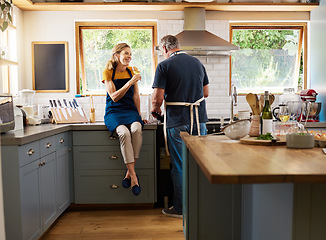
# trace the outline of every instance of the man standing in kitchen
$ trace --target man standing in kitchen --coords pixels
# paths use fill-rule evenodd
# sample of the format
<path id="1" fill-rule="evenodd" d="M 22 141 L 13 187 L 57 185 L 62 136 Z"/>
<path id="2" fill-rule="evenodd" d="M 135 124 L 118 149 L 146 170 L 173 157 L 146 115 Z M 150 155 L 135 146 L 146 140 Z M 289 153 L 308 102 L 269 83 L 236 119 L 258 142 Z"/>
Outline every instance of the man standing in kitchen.
<path id="1" fill-rule="evenodd" d="M 208 120 L 206 110 L 206 106 L 204 98 L 208 97 L 209 91 L 207 74 L 205 68 L 197 58 L 191 56 L 180 50 L 180 45 L 178 40 L 175 36 L 167 35 L 162 38 L 160 42 L 160 48 L 165 60 L 159 63 L 156 69 L 153 86 L 154 90 L 152 98 L 152 111 L 161 115 L 161 108 L 164 99 L 165 103 L 164 110 L 164 125 L 165 136 L 172 166 L 171 175 L 174 188 L 173 201 L 173 206 L 168 209 L 163 209 L 162 213 L 168 216 L 182 218 L 182 140 L 180 136 L 180 132 L 185 131 L 193 135 L 207 135 L 206 124 Z"/>

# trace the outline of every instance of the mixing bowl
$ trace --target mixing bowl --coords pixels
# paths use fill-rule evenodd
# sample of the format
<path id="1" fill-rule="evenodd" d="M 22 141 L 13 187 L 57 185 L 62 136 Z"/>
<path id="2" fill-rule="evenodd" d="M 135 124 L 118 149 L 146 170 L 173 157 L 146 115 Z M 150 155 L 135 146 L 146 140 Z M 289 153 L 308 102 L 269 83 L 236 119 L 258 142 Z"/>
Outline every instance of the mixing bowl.
<path id="1" fill-rule="evenodd" d="M 223 128 L 221 130 L 225 135 L 231 139 L 237 140 L 246 136 L 249 134 L 250 126 L 250 120 L 248 119 L 243 119 L 231 123 L 227 125 Z"/>

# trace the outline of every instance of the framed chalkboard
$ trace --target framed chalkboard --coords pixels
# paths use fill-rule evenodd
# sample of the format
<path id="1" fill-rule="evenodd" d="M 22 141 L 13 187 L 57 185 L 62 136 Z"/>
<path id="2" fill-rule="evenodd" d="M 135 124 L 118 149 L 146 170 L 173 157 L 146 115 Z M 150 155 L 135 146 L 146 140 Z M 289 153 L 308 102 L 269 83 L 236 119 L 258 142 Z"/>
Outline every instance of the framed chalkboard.
<path id="1" fill-rule="evenodd" d="M 68 42 L 52 42 L 32 42 L 32 51 L 33 85 L 33 89 L 37 92 L 68 92 L 69 88 L 68 87 Z"/>

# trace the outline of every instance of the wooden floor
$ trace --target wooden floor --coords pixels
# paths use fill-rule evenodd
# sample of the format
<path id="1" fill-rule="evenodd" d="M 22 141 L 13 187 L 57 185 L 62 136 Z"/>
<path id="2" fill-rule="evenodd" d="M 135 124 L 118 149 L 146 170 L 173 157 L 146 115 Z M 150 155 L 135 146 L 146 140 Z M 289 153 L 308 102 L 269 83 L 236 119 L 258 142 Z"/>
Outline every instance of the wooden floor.
<path id="1" fill-rule="evenodd" d="M 127 239 L 131 240 L 135 239 L 140 240 L 184 240 L 182 221 L 182 219 L 173 218 L 165 216 L 161 213 L 162 209 L 158 208 L 153 209 L 111 210 L 81 211 L 67 211 L 59 218 L 53 227 L 42 239 L 45 240 L 72 240 L 76 239 L 91 240 L 95 239 L 98 240 L 111 240 Z"/>

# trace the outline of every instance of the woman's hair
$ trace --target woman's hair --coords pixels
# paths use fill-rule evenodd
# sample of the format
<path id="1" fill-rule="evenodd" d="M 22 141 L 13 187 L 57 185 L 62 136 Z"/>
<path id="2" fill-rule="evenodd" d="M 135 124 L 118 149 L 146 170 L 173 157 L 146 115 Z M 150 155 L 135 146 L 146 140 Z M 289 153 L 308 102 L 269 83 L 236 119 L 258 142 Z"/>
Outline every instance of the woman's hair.
<path id="1" fill-rule="evenodd" d="M 130 48 L 130 46 L 128 44 L 124 43 L 120 43 L 116 45 L 115 45 L 112 50 L 112 53 L 111 58 L 108 62 L 107 64 L 107 68 L 110 70 L 117 67 L 117 66 L 119 62 L 119 61 L 115 56 L 116 53 L 119 54 L 126 48 Z"/>
<path id="2" fill-rule="evenodd" d="M 164 46 L 167 50 L 168 51 L 172 49 L 179 48 L 180 48 L 180 45 L 178 40 L 175 36 L 171 35 L 167 35 L 163 37 L 160 42 L 161 43 L 161 47 L 163 47 Z"/>

